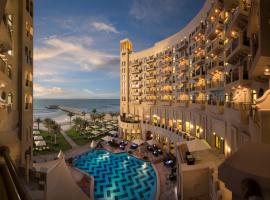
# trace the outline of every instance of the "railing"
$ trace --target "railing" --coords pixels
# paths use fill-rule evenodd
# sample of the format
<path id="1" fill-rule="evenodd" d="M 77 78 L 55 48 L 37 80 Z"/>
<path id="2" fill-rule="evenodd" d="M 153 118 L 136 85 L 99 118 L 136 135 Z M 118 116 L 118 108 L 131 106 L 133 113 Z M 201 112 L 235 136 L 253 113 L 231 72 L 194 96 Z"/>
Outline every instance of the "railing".
<path id="1" fill-rule="evenodd" d="M 7 189 L 6 194 L 7 192 L 8 199 L 17 200 L 31 200 L 31 198 L 29 194 L 26 191 L 21 182 L 14 165 L 9 155 L 9 150 L 7 147 L 1 146 L 0 149 L 0 157 L 2 157 L 4 161 L 4 165 L 3 163 L 0 168 L 1 169 L 1 173 L 4 180 L 5 187 Z M 3 189 L 5 189 L 4 188 L 0 188 Z"/>
<path id="2" fill-rule="evenodd" d="M 211 81 L 211 82 L 207 84 L 207 88 L 210 89 L 219 88 L 224 87 L 224 81 Z"/>
<path id="3" fill-rule="evenodd" d="M 226 102 L 226 106 L 227 108 L 231 108 L 235 110 L 239 110 L 246 111 L 252 110 L 251 109 L 252 104 L 248 102 Z"/>

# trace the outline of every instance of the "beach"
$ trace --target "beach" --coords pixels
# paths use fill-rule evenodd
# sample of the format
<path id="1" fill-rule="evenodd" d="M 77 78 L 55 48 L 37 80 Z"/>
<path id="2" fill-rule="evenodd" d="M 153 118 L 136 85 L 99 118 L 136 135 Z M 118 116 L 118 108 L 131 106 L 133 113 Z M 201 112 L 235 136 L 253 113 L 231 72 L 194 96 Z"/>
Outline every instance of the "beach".
<path id="1" fill-rule="evenodd" d="M 91 120 L 91 118 L 90 114 L 94 108 L 95 110 L 96 108 L 97 112 L 103 112 L 107 115 L 105 115 L 105 119 L 110 119 L 110 117 L 107 113 L 114 112 L 119 112 L 120 107 L 119 104 L 119 100 L 115 99 L 99 99 L 101 100 L 92 99 L 86 100 L 88 99 L 35 99 L 34 102 L 34 121 L 38 118 L 42 119 L 42 120 L 46 118 L 50 118 L 54 120 L 58 123 L 62 125 L 62 129 L 65 129 L 69 127 L 70 117 L 66 114 L 68 113 L 60 109 L 48 109 L 47 106 L 51 105 L 55 105 L 64 106 L 62 107 L 83 111 L 81 112 L 86 112 L 86 116 L 79 115 L 74 113 L 74 116 L 71 118 L 74 119 L 77 117 L 80 117 L 87 120 Z M 41 129 L 45 128 L 41 122 L 40 127 Z M 34 123 L 34 128 L 37 128 L 37 123 Z"/>

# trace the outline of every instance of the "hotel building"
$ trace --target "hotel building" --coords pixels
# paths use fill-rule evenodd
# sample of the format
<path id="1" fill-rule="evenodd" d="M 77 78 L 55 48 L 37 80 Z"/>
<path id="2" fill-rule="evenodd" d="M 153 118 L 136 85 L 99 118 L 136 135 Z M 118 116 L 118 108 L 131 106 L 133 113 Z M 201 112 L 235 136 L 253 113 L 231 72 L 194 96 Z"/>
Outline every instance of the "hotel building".
<path id="1" fill-rule="evenodd" d="M 33 121 L 32 116 L 33 73 L 33 0 L 1 0 L 0 3 L 0 147 L 6 146 L 9 150 L 9 155 L 14 164 L 15 168 L 27 177 L 28 177 L 29 169 L 32 165 L 32 125 Z M 0 166 L 5 163 L 3 157 L 0 157 Z M 1 156 L 5 155 L 5 150 L 1 149 Z"/>
<path id="2" fill-rule="evenodd" d="M 256 143 L 270 143 L 270 92 L 269 88 L 270 68 L 270 41 L 269 37 L 270 31 L 269 0 L 207 0 L 199 12 L 182 30 L 167 38 L 154 44 L 154 46 L 138 52 L 133 51 L 133 43 L 128 39 L 120 40 L 120 111 L 121 115 L 119 124 L 121 137 L 128 140 L 139 138 L 145 140 L 154 139 L 168 152 L 173 154 L 181 161 L 181 144 L 186 138 L 193 137 L 203 139 L 208 143 L 219 158 L 213 168 L 208 168 L 206 179 L 211 177 L 212 185 L 203 189 L 210 191 L 209 187 L 216 188 L 207 194 L 200 194 L 207 199 L 230 199 L 232 195 L 227 190 L 222 182 L 218 180 L 216 167 L 225 159 L 234 153 L 244 144 L 250 141 Z M 186 200 L 193 195 L 195 190 L 184 188 L 189 184 L 179 183 L 179 195 Z M 182 165 L 178 176 L 187 176 L 191 169 L 194 176 L 194 169 L 186 168 Z M 186 181 L 180 177 L 180 182 Z"/>

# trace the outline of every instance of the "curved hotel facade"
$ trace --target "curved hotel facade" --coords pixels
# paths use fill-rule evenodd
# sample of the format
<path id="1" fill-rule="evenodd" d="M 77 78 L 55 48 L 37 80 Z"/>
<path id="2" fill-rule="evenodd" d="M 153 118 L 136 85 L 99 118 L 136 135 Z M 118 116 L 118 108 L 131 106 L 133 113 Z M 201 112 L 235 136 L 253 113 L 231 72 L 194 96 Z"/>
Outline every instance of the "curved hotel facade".
<path id="1" fill-rule="evenodd" d="M 120 111 L 121 115 L 119 124 L 122 137 L 128 140 L 140 138 L 145 140 L 154 139 L 168 152 L 176 155 L 179 144 L 190 136 L 205 140 L 219 156 L 225 158 L 231 155 L 247 142 L 270 143 L 270 92 L 269 87 L 270 65 L 270 40 L 268 36 L 270 32 L 269 19 L 267 8 L 269 1 L 259 0 L 252 1 L 244 0 L 207 0 L 197 15 L 181 30 L 175 34 L 161 41 L 155 43 L 153 47 L 137 52 L 133 51 L 133 43 L 127 39 L 120 41 Z"/>

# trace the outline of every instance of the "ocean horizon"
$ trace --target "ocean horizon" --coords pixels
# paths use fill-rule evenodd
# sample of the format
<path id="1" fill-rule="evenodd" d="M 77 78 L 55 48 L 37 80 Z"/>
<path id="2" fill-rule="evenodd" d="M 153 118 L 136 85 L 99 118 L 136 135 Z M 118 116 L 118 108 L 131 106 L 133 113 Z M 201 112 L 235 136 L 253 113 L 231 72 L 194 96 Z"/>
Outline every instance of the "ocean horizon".
<path id="1" fill-rule="evenodd" d="M 68 107 L 76 108 L 86 112 L 90 112 L 94 109 L 95 109 L 99 112 L 119 112 L 120 110 L 120 99 L 60 99 L 40 98 L 34 98 L 33 105 L 33 112 L 34 118 L 56 118 L 61 116 L 66 115 L 66 113 L 60 110 L 56 109 L 50 109 L 46 108 L 46 106 L 53 105 L 58 105 Z"/>

